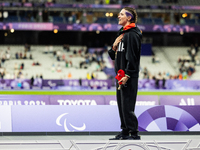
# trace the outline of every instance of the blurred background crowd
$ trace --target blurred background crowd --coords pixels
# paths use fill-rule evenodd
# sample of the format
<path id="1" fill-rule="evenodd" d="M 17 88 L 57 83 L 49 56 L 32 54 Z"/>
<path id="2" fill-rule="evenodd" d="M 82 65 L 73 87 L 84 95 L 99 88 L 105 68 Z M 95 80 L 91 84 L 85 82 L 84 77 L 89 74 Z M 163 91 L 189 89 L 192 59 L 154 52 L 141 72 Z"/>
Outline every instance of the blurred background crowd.
<path id="1" fill-rule="evenodd" d="M 95 10 L 95 8 L 81 8 L 81 5 L 77 6 L 75 9 L 65 8 L 58 8 L 58 4 L 63 5 L 71 4 L 73 5 L 78 4 L 93 5 L 91 4 L 100 5 L 132 5 L 136 5 L 138 14 L 138 23 L 145 24 L 182 24 L 199 25 L 200 23 L 199 19 L 200 17 L 198 10 L 185 10 L 181 7 L 190 5 L 193 6 L 198 6 L 200 2 L 197 0 L 135 0 L 8 0 L 4 2 L 8 5 L 1 10 L 0 11 L 0 21 L 7 22 L 43 22 L 66 23 L 72 24 L 77 23 L 117 23 L 117 17 L 119 9 L 112 7 L 108 10 L 109 7 L 100 8 Z M 182 9 L 180 10 L 175 9 L 175 11 L 172 9 L 174 5 L 178 6 Z M 13 6 L 18 8 L 17 10 L 13 9 L 8 9 L 13 7 Z M 52 5 L 57 6 L 56 8 L 48 7 Z M 17 2 L 19 2 L 21 7 L 19 10 L 19 6 Z M 6 9 L 8 11 L 2 11 Z"/>
<path id="2" fill-rule="evenodd" d="M 53 23 L 55 27 L 58 24 L 78 26 L 80 24 L 97 24 L 104 25 L 108 24 L 115 25 L 118 23 L 117 17 L 120 10 L 124 6 L 131 6 L 136 8 L 138 15 L 138 24 L 143 32 L 143 39 L 142 43 L 148 45 L 150 55 L 141 55 L 141 64 L 140 79 L 150 79 L 155 80 L 156 86 L 159 86 L 157 82 L 162 81 L 164 89 L 166 80 L 199 80 L 200 65 L 199 54 L 200 30 L 192 32 L 193 28 L 199 29 L 200 23 L 200 0 L 105 0 L 8 0 L 6 1 L 0 1 L 0 60 L 0 75 L 2 79 L 13 79 L 17 78 L 30 79 L 36 78 L 47 79 L 100 79 L 104 80 L 109 79 L 114 79 L 115 75 L 113 66 L 113 62 L 109 58 L 107 52 L 114 40 L 117 31 L 102 31 L 98 30 L 92 31 L 79 31 L 67 29 L 63 30 L 55 29 L 51 31 L 23 30 L 16 30 L 5 27 L 5 24 L 13 23 L 12 26 L 17 23 Z M 172 29 L 184 27 L 184 30 L 181 29 L 175 32 L 167 31 L 145 31 L 145 27 L 157 26 L 156 25 L 163 27 L 173 26 Z M 145 51 L 145 46 L 142 50 Z"/>

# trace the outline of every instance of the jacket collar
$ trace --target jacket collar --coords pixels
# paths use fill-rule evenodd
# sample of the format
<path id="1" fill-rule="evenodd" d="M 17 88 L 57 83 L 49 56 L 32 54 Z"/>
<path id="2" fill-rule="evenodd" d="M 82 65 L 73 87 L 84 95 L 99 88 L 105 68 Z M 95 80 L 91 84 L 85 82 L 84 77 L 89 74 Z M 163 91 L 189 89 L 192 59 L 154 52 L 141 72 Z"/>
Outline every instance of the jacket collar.
<path id="1" fill-rule="evenodd" d="M 134 28 L 135 27 L 135 23 L 130 23 L 132 24 L 126 25 L 123 29 L 123 31 L 127 30 L 131 28 Z"/>

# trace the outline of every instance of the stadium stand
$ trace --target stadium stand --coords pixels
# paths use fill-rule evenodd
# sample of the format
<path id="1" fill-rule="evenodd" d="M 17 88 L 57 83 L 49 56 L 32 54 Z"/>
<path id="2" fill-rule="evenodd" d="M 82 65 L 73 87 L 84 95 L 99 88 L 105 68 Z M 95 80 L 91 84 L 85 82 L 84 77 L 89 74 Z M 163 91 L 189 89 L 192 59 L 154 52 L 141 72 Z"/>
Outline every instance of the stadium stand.
<path id="1" fill-rule="evenodd" d="M 85 66 L 86 69 L 79 69 L 83 72 L 83 74 L 76 70 L 80 67 L 80 62 L 86 60 L 78 56 L 72 58 L 73 52 L 68 53 L 62 50 L 62 46 L 54 46 L 54 50 L 59 50 L 67 56 L 65 57 L 72 61 L 73 67 L 65 69 L 65 65 L 66 65 L 64 61 L 57 61 L 57 58 L 53 58 L 52 52 L 44 55 L 45 46 L 32 46 L 31 52 L 27 52 L 27 56 L 28 55 L 32 54 L 35 62 L 39 61 L 42 65 L 37 67 L 38 72 L 32 72 L 32 69 L 28 69 L 36 66 L 32 66 L 34 60 L 23 60 L 25 65 L 24 74 L 28 74 L 29 79 L 32 75 L 41 74 L 45 74 L 44 78 L 65 78 L 69 72 L 73 71 L 72 77 L 77 79 L 80 78 L 85 78 L 85 74 L 90 71 L 95 71 L 98 64 L 94 63 Z M 45 6 L 43 12 L 36 12 L 37 16 L 34 16 L 32 11 L 30 11 L 13 14 L 8 11 L 8 18 L 4 18 L 2 22 L 42 22 L 65 23 L 98 23 L 103 24 L 107 23 L 116 24 L 118 23 L 117 14 L 119 12 L 113 12 L 113 17 L 105 17 L 105 13 L 97 10 L 83 11 L 72 10 L 68 11 L 55 11 L 45 10 Z M 187 47 L 154 47 L 154 56 L 142 56 L 141 61 L 141 70 L 147 67 L 148 69 L 153 75 L 166 71 L 173 75 L 177 75 L 179 71 L 180 64 L 177 63 L 180 54 L 187 55 Z M 199 14 L 195 12 L 188 13 L 186 18 L 181 17 L 181 13 L 175 16 L 171 16 L 171 21 L 169 18 L 169 14 L 164 12 L 166 10 L 160 9 L 158 13 L 154 13 L 144 12 L 139 11 L 139 24 L 148 25 L 162 25 L 171 23 L 185 25 L 199 25 L 200 23 Z M 167 5 L 171 7 L 172 3 L 175 6 L 192 5 L 200 5 L 199 0 L 192 0 L 188 2 L 187 0 L 132 0 L 128 1 L 120 1 L 123 3 L 138 5 L 138 10 L 147 9 L 153 9 L 148 6 L 152 5 L 156 5 L 160 6 L 163 5 Z M 121 3 L 118 1 L 111 0 L 101 2 L 101 0 L 47 0 L 49 1 L 31 0 L 22 1 L 16 0 L 9 0 L 1 2 L 21 2 L 46 3 L 69 4 L 116 4 Z M 103 79 L 108 78 L 107 74 L 108 75 L 114 76 L 112 63 L 107 56 L 103 60 L 108 62 L 104 68 L 104 72 L 99 70 L 98 74 L 98 78 Z M 61 72 L 54 74 L 51 69 L 46 69 L 52 67 L 53 63 L 55 67 L 61 65 L 58 67 L 64 68 Z M 4 68 L 6 65 L 6 69 L 13 68 L 15 62 L 11 59 L 10 61 L 5 61 Z M 23 46 L 17 46 L 17 48 L 11 46 L 12 52 L 11 57 L 13 57 L 16 51 L 23 51 Z M 44 12 L 49 15 L 45 19 L 43 18 L 38 19 L 38 13 L 44 14 Z M 194 79 L 198 78 L 197 74 L 198 66 L 196 65 L 196 72 L 189 78 Z M 22 60 L 16 60 L 18 64 L 22 63 Z M 79 49 L 79 47 L 74 47 L 74 49 Z M 48 61 L 43 61 L 43 57 Z M 156 63 L 152 63 L 154 58 Z M 86 17 L 85 22 L 83 18 L 83 17 Z M 161 11 L 164 14 L 160 14 Z M 168 20 L 166 19 L 168 16 Z"/>
<path id="2" fill-rule="evenodd" d="M 142 18 L 141 21 L 142 19 L 142 24 L 153 24 L 153 22 L 151 18 Z"/>
<path id="3" fill-rule="evenodd" d="M 59 17 L 55 16 L 53 18 L 53 22 L 56 23 L 63 23 L 63 17 Z"/>
<path id="4" fill-rule="evenodd" d="M 191 1 L 185 0 L 178 0 L 178 3 L 176 4 L 181 5 L 199 5 L 199 1 L 197 0 L 189 0 Z"/>
<path id="5" fill-rule="evenodd" d="M 24 46 L 20 45 L 21 46 L 1 46 L 1 56 L 4 50 L 10 48 L 10 59 L 5 61 L 1 67 L 6 69 L 6 74 L 4 78 L 6 79 L 13 78 L 15 73 L 15 78 L 17 73 L 15 69 L 17 64 L 18 71 L 21 70 L 22 74 L 23 74 L 22 78 L 30 79 L 33 75 L 34 77 L 42 75 L 44 79 L 85 79 L 87 78 L 87 73 L 91 74 L 95 73 L 97 79 L 105 79 L 112 78 L 115 76 L 113 63 L 106 52 L 103 54 L 104 66 L 101 72 L 98 68 L 98 62 L 87 63 L 83 63 L 83 67 L 80 67 L 81 62 L 85 62 L 85 58 L 78 54 L 75 56 L 73 50 L 78 50 L 84 48 L 81 46 L 70 46 L 71 51 L 67 52 L 68 51 L 63 50 L 63 46 L 31 46 L 31 50 L 26 53 L 26 59 L 16 59 L 15 54 L 21 52 L 23 56 Z M 170 75 L 173 76 L 178 76 L 180 64 L 177 62 L 180 57 L 188 58 L 190 61 L 191 59 L 187 53 L 188 47 L 153 47 L 153 51 L 154 55 L 150 56 L 141 56 L 141 64 L 140 79 L 146 78 L 143 73 L 146 67 L 149 73 L 149 78 L 156 77 L 159 73 L 163 74 L 167 74 L 168 79 Z M 193 62 L 190 62 L 190 65 L 195 66 L 195 73 L 191 76 L 187 78 L 194 79 L 200 79 L 199 75 L 200 71 L 199 63 L 195 65 Z M 59 62 L 56 55 L 53 55 L 53 51 L 57 51 L 60 55 Z M 72 66 L 68 65 L 66 68 L 66 59 L 69 63 L 71 60 Z M 24 66 L 24 69 L 18 69 L 23 62 Z M 69 78 L 67 74 L 71 73 L 71 77 Z M 33 59 L 29 59 L 31 53 Z M 200 56 L 198 53 L 198 59 Z M 63 55 L 65 56 L 63 59 Z"/>
<path id="6" fill-rule="evenodd" d="M 148 78 L 151 78 L 154 76 L 156 76 L 160 73 L 169 73 L 171 75 L 176 75 L 177 73 L 177 72 L 171 65 L 169 61 L 165 56 L 165 55 L 162 50 L 162 48 L 157 47 L 153 47 L 154 56 L 155 56 L 155 62 L 153 62 L 153 58 L 154 58 L 153 56 L 141 56 L 141 72 L 139 73 L 142 73 L 145 67 L 146 68 L 147 68 L 149 72 L 151 77 Z M 140 74 L 140 79 L 144 78 L 143 74 Z"/>
<path id="7" fill-rule="evenodd" d="M 6 22 L 18 22 L 19 20 L 17 16 L 8 16 L 9 17 L 4 20 Z"/>
<path id="8" fill-rule="evenodd" d="M 195 73 L 190 77 L 189 78 L 194 80 L 198 80 L 200 79 L 199 72 L 200 74 L 199 58 L 200 54 L 198 53 L 197 52 L 196 62 L 192 62 L 191 59 L 191 58 L 188 53 L 188 51 L 189 47 L 158 47 L 155 49 L 160 49 L 160 50 L 168 61 L 168 62 L 174 71 L 174 72 L 179 73 L 180 65 L 178 62 L 178 61 L 180 58 L 183 59 L 188 60 L 189 64 L 187 65 L 191 65 L 195 67 Z"/>
<path id="9" fill-rule="evenodd" d="M 111 17 L 110 19 L 109 17 L 109 22 L 112 24 L 118 24 L 118 19 L 116 18 Z"/>
<path id="10" fill-rule="evenodd" d="M 76 20 L 79 23 L 107 23 L 116 24 L 117 22 L 116 17 L 119 9 L 110 9 L 114 12 L 112 17 L 105 17 L 105 14 L 101 12 L 111 11 L 108 9 L 99 7 L 95 10 L 92 8 L 88 10 L 85 8 L 78 12 L 78 5 L 77 5 L 77 9 L 72 9 L 66 10 L 60 11 L 61 9 L 56 6 L 54 11 L 54 7 L 48 8 L 48 4 L 75 4 L 123 4 L 123 2 L 127 4 L 131 4 L 135 5 L 138 11 L 139 18 L 138 22 L 142 24 L 157 24 L 161 25 L 165 24 L 174 23 L 184 25 L 200 25 L 199 17 L 200 17 L 197 11 L 195 12 L 188 10 L 188 12 L 182 12 L 185 10 L 179 7 L 182 6 L 196 6 L 200 5 L 199 0 L 190 0 L 189 2 L 186 0 L 132 0 L 128 1 L 124 0 L 120 1 L 114 0 L 103 1 L 99 0 L 52 0 L 45 1 L 37 0 L 26 0 L 22 1 L 16 0 L 10 0 L 6 1 L 1 2 L 7 2 L 9 7 L 13 6 L 11 2 L 31 3 L 44 4 L 39 6 L 36 10 L 39 8 L 44 9 L 47 7 L 45 11 L 47 11 L 46 18 L 41 18 L 38 16 L 39 12 L 35 14 L 31 11 L 27 11 L 26 9 L 21 6 L 20 10 L 25 10 L 27 14 L 26 15 L 18 14 L 14 15 L 9 13 L 13 11 L 8 11 L 8 18 L 4 18 L 3 21 L 6 22 L 42 22 L 65 23 L 77 23 Z M 177 16 L 175 7 L 172 16 L 169 20 L 169 11 L 173 7 L 177 6 L 179 9 Z M 72 18 L 72 14 L 67 16 L 63 15 L 64 11 L 70 14 L 73 10 L 76 17 L 77 18 L 73 18 L 73 21 L 68 21 Z M 55 16 L 51 13 L 55 11 L 62 13 Z M 187 17 L 181 17 L 181 13 L 187 13 Z M 95 16 L 95 12 L 102 15 Z M 83 16 L 86 16 L 86 21 L 84 21 Z M 160 13 L 164 13 L 163 16 L 160 16 Z M 153 6 L 157 6 L 154 10 Z M 16 6 L 15 9 L 19 9 Z M 33 7 L 34 9 L 34 4 Z"/>
<path id="11" fill-rule="evenodd" d="M 199 1 L 197 0 L 189 0 L 191 1 L 185 0 L 124 0 L 120 1 L 114 0 L 109 0 L 105 1 L 99 0 L 47 0 L 43 1 L 39 0 L 24 0 L 24 2 L 32 2 L 36 3 L 49 2 L 65 4 L 84 4 L 82 3 L 87 4 L 118 4 L 122 3 L 127 4 L 146 5 L 169 5 L 173 4 L 180 5 L 199 5 Z M 4 0 L 1 2 L 23 2 L 20 0 Z"/>
<path id="12" fill-rule="evenodd" d="M 105 18 L 96 18 L 98 19 L 94 22 L 97 23 L 108 23 L 108 22 L 107 18 L 103 17 Z"/>
<path id="13" fill-rule="evenodd" d="M 195 25 L 196 23 L 195 19 L 185 19 L 185 23 L 189 25 Z"/>
<path id="14" fill-rule="evenodd" d="M 153 18 L 154 25 L 155 24 L 163 25 L 164 23 L 162 19 L 163 18 Z"/>
<path id="15" fill-rule="evenodd" d="M 2 46 L 1 49 L 1 53 L 9 47 L 10 47 L 11 59 L 7 60 L 2 64 L 2 68 L 5 68 L 7 73 L 9 73 L 9 77 L 15 73 L 14 67 L 16 63 L 17 64 L 19 69 L 20 65 L 20 64 L 24 63 L 24 69 L 21 70 L 24 78 L 30 79 L 33 75 L 35 78 L 38 74 L 38 76 L 42 74 L 44 79 L 68 79 L 68 74 L 71 73 L 72 75 L 71 79 L 80 79 L 78 78 L 86 79 L 87 72 L 88 73 L 92 74 L 94 72 L 96 76 L 97 79 L 107 79 L 107 75 L 104 72 L 97 69 L 98 64 L 95 62 L 90 63 L 92 64 L 86 64 L 84 68 L 80 68 L 80 62 L 85 60 L 84 58 L 78 55 L 74 56 L 73 51 L 68 52 L 64 51 L 62 46 L 53 46 L 53 50 L 59 51 L 61 55 L 65 55 L 65 59 L 72 62 L 73 65 L 70 67 L 66 67 L 66 62 L 61 60 L 59 62 L 56 57 L 53 56 L 53 51 L 49 52 L 45 50 L 47 50 L 47 46 L 33 46 L 31 47 L 31 51 L 26 53 L 27 57 L 27 59 L 15 59 L 15 56 L 16 52 L 21 53 L 25 52 L 24 51 L 24 46 L 20 45 L 22 46 Z M 69 47 L 73 50 L 78 50 L 84 48 L 81 46 L 71 46 Z M 34 59 L 29 59 L 30 54 L 32 54 L 33 58 Z M 107 61 L 108 57 L 104 56 L 105 61 Z M 39 63 L 39 65 L 33 65 L 33 63 Z M 52 67 L 54 63 L 55 68 L 53 69 Z M 8 78 L 8 76 L 5 75 L 5 78 Z M 57 67 L 59 66 L 60 68 Z"/>

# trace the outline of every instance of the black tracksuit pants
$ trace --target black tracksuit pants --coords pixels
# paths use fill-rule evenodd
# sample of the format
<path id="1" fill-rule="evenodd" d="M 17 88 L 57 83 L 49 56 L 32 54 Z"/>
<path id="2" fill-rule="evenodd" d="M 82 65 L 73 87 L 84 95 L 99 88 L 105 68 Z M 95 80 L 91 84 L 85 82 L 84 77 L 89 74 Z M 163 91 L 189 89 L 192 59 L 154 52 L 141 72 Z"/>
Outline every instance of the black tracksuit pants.
<path id="1" fill-rule="evenodd" d="M 123 86 L 120 91 L 117 89 L 117 99 L 118 107 L 121 123 L 121 127 L 123 134 L 129 135 L 127 134 L 131 133 L 133 135 L 137 134 L 138 130 L 138 122 L 137 117 L 136 117 L 134 112 L 135 108 L 137 94 L 138 88 L 138 78 L 129 78 L 125 86 L 121 85 Z M 117 84 L 116 84 L 118 89 L 118 83 Z"/>

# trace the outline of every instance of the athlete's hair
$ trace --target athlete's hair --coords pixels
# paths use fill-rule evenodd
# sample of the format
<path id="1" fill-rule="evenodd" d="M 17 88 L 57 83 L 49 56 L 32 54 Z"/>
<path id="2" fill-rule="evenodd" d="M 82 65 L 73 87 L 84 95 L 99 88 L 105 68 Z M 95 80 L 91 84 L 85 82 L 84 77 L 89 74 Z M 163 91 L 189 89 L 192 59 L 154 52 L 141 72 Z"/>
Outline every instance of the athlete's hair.
<path id="1" fill-rule="evenodd" d="M 132 23 L 137 23 L 137 19 L 138 17 L 137 13 L 135 9 L 131 7 L 124 7 L 123 9 L 129 12 L 129 14 L 130 12 L 132 16 L 133 16 L 131 20 L 129 21 Z"/>

